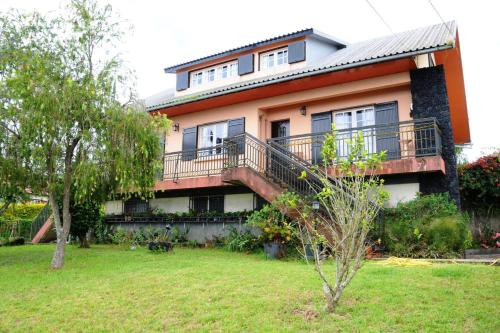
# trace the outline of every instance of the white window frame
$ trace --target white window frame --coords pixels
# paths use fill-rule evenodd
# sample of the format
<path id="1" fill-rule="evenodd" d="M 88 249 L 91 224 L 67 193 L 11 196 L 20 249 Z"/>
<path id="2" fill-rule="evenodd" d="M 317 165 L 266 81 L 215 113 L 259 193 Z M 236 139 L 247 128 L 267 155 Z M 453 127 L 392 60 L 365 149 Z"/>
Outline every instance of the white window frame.
<path id="1" fill-rule="evenodd" d="M 234 77 L 238 76 L 238 64 L 236 60 L 234 61 L 228 62 L 214 66 L 209 67 L 202 70 L 191 72 L 191 86 L 193 87 L 200 86 L 205 84 L 228 79 Z M 226 76 L 223 75 L 225 67 L 226 72 Z"/>
<path id="2" fill-rule="evenodd" d="M 342 110 L 342 111 L 333 112 L 333 121 L 337 130 L 343 132 L 337 133 L 337 141 L 338 139 L 337 148 L 339 157 L 343 158 L 347 157 L 349 153 L 348 142 L 350 140 L 358 133 L 357 127 L 375 126 L 375 110 L 373 104 L 368 106 L 360 107 Z M 363 130 L 365 148 L 369 154 L 375 153 L 377 151 L 376 144 L 376 138 L 374 134 L 375 130 L 374 128 L 368 128 Z M 335 121 L 336 116 L 344 115 L 342 114 L 350 114 L 350 121 L 348 127 L 340 128 L 337 125 Z M 368 124 L 362 124 L 362 126 L 358 126 L 359 120 L 357 115 L 361 113 L 370 113 L 371 118 Z"/>
<path id="3" fill-rule="evenodd" d="M 260 54 L 260 70 L 265 70 L 281 66 L 288 64 L 288 47 L 282 48 Z"/>
<path id="4" fill-rule="evenodd" d="M 205 156 L 216 155 L 220 154 L 222 151 L 221 147 L 215 148 L 216 146 L 220 146 L 227 137 L 228 129 L 228 121 L 212 123 L 209 124 L 198 126 L 198 147 L 203 150 L 200 152 L 200 156 Z M 214 147 L 213 149 L 204 149 L 205 148 L 209 148 Z M 207 132 L 212 131 L 211 135 Z M 220 138 L 220 142 L 216 141 Z"/>

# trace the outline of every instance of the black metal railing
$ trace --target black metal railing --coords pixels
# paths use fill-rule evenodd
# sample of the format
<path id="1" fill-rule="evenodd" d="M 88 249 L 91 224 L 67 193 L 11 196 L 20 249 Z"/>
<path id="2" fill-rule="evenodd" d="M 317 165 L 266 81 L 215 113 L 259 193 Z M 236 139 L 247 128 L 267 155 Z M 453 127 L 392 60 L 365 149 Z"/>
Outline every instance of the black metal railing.
<path id="1" fill-rule="evenodd" d="M 339 158 L 346 158 L 349 153 L 349 146 L 355 135 L 361 132 L 363 139 L 365 149 L 369 154 L 378 152 L 385 151 L 387 160 L 404 159 L 416 157 L 441 155 L 441 132 L 435 118 L 426 118 L 417 120 L 407 121 L 391 124 L 377 125 L 346 129 L 336 130 L 336 135 L 337 151 Z M 269 139 L 268 144 L 288 152 L 299 159 L 311 164 L 315 164 L 322 163 L 321 149 L 325 139 L 325 135 L 332 132 L 322 132 L 320 133 L 314 133 Z"/>
<path id="2" fill-rule="evenodd" d="M 175 180 L 185 178 L 220 175 L 224 170 L 237 167 L 247 167 L 286 188 L 302 194 L 312 194 L 312 190 L 308 184 L 314 178 L 318 178 L 316 174 L 311 171 L 308 164 L 294 156 L 288 151 L 280 147 L 274 147 L 247 133 L 224 140 L 223 144 L 212 147 L 169 153 L 165 155 L 164 166 L 164 180 Z M 299 178 L 302 173 L 306 173 L 307 181 Z"/>
<path id="3" fill-rule="evenodd" d="M 53 213 L 49 204 L 46 204 L 32 222 L 30 230 L 30 239 L 34 239 L 33 238 L 41 228 L 50 216 Z"/>

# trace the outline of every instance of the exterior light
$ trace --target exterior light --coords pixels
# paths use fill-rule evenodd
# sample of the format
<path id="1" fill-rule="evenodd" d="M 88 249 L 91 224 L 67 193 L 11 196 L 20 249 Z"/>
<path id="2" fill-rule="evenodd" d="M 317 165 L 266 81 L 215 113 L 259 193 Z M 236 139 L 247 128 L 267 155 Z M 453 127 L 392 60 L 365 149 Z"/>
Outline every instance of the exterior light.
<path id="1" fill-rule="evenodd" d="M 315 211 L 319 210 L 320 206 L 320 205 L 319 201 L 313 201 L 312 204 L 312 209 Z"/>
<path id="2" fill-rule="evenodd" d="M 178 132 L 180 127 L 179 124 L 180 123 L 175 123 L 173 126 L 173 131 Z"/>
<path id="3" fill-rule="evenodd" d="M 303 116 L 307 115 L 306 114 L 306 106 L 302 106 L 299 110 L 300 114 Z"/>

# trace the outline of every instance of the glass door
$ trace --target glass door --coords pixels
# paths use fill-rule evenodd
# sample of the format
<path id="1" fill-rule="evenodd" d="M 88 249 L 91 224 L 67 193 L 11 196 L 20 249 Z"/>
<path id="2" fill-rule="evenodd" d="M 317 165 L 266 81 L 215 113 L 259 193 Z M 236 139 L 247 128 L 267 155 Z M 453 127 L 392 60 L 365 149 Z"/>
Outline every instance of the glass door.
<path id="1" fill-rule="evenodd" d="M 337 153 L 340 158 L 347 158 L 349 151 L 349 144 L 358 132 L 357 128 L 362 128 L 364 147 L 369 154 L 376 152 L 376 138 L 374 134 L 375 129 L 368 126 L 375 126 L 375 119 L 373 106 L 359 109 L 349 110 L 334 113 L 334 121 L 337 132 Z"/>

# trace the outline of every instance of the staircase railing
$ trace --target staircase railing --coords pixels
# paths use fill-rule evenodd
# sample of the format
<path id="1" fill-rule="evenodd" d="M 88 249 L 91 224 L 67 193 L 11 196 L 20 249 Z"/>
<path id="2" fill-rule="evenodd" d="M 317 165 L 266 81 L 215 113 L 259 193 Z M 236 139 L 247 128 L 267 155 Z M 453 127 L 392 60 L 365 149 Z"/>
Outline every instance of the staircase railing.
<path id="1" fill-rule="evenodd" d="M 50 216 L 53 213 L 49 204 L 46 204 L 32 222 L 30 230 L 30 239 L 34 239 L 33 238 L 38 232 Z"/>
<path id="2" fill-rule="evenodd" d="M 229 139 L 225 143 L 225 148 L 224 152 L 227 156 L 227 163 L 225 168 L 240 167 L 247 167 L 280 185 L 282 187 L 302 195 L 314 195 L 323 188 L 322 179 L 303 161 L 301 161 L 287 152 L 261 141 L 250 134 L 246 133 Z M 302 175 L 306 177 L 299 177 Z"/>

